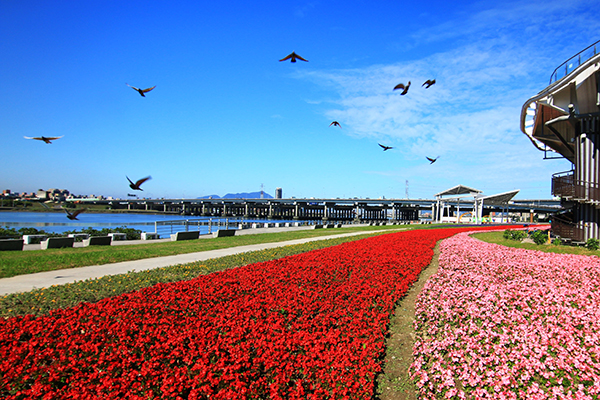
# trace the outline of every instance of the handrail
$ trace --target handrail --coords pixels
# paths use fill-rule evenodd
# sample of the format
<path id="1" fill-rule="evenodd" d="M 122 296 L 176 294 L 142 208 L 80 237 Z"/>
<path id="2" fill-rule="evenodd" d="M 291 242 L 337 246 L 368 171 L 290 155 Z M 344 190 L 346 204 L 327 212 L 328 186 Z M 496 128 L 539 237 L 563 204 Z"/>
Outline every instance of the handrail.
<path id="1" fill-rule="evenodd" d="M 557 81 L 567 75 L 578 67 L 584 62 L 598 54 L 597 48 L 596 44 L 600 43 L 600 40 L 582 50 L 561 64 L 555 69 L 551 75 L 549 85 Z M 582 60 L 582 54 L 588 50 L 593 47 L 593 54 L 586 55 Z M 559 79 L 558 75 L 559 71 L 564 65 L 564 74 Z M 572 63 L 569 64 L 569 62 L 574 61 L 577 57 L 577 66 Z"/>
<path id="2" fill-rule="evenodd" d="M 575 171 L 574 169 L 570 169 L 572 170 L 559 172 L 552 174 L 553 179 L 554 178 L 561 178 L 565 176 L 570 176 L 568 175 L 574 176 Z"/>
<path id="3" fill-rule="evenodd" d="M 521 110 L 520 127 L 521 131 L 535 144 L 537 149 L 545 151 L 535 143 L 535 139 L 532 137 L 533 131 L 530 135 L 526 130 L 527 109 L 533 104 L 548 96 L 553 92 L 564 89 L 571 81 L 564 78 L 574 73 L 577 69 L 582 68 L 577 74 L 578 74 L 587 69 L 587 68 L 600 60 L 600 51 L 596 45 L 600 42 L 600 40 L 580 52 L 581 53 L 594 46 L 594 54 L 585 59 L 578 58 L 578 67 L 573 69 L 566 75 L 558 79 L 557 74 L 558 69 L 568 62 L 570 59 L 556 68 L 551 77 L 551 83 L 543 90 L 526 101 L 523 105 Z M 571 58 L 578 57 L 579 53 L 578 54 Z M 556 81 L 552 82 L 555 77 Z"/>

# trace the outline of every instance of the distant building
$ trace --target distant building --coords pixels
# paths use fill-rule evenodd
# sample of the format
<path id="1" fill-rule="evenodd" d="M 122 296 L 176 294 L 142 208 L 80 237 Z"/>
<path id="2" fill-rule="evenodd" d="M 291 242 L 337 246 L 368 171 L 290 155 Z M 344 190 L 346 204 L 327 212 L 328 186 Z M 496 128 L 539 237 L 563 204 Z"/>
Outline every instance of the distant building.
<path id="1" fill-rule="evenodd" d="M 38 189 L 36 196 L 40 199 L 45 200 L 61 201 L 65 201 L 70 194 L 69 190 L 61 189 L 50 189 L 48 190 Z"/>
<path id="2" fill-rule="evenodd" d="M 48 199 L 48 193 L 46 191 L 42 189 L 38 189 L 38 190 L 36 194 L 37 197 L 44 200 Z"/>
<path id="3" fill-rule="evenodd" d="M 282 196 L 282 188 L 278 187 L 275 190 L 275 197 L 276 199 L 280 199 L 284 198 Z"/>

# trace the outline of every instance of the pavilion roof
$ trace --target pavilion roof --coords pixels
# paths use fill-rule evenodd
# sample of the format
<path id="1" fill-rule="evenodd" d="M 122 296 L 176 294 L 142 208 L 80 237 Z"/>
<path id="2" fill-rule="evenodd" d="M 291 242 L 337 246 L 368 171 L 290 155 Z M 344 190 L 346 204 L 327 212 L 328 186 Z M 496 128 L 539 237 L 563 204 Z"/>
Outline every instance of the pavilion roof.
<path id="1" fill-rule="evenodd" d="M 434 195 L 437 197 L 445 196 L 454 195 L 473 194 L 482 193 L 482 191 L 476 189 L 461 185 L 458 185 L 451 188 L 436 194 Z"/>
<path id="2" fill-rule="evenodd" d="M 493 205 L 496 204 L 505 204 L 509 202 L 520 190 L 515 190 L 511 191 L 498 194 L 487 196 L 485 196 L 478 198 L 484 201 L 484 203 Z"/>

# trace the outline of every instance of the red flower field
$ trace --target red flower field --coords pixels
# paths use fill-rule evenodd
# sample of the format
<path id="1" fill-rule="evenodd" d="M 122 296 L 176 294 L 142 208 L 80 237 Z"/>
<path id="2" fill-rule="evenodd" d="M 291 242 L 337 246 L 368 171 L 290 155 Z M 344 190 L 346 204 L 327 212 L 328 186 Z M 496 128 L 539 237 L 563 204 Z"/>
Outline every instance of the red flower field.
<path id="1" fill-rule="evenodd" d="M 55 311 L 44 317 L 26 316 L 0 320 L 0 397 L 12 399 L 41 398 L 120 398 L 140 399 L 155 398 L 224 399 L 269 398 L 277 399 L 332 398 L 364 399 L 373 397 L 375 376 L 380 372 L 388 323 L 395 304 L 417 278 L 422 268 L 429 264 L 437 241 L 468 229 L 418 230 L 382 235 L 311 252 L 198 277 L 190 281 L 159 285 L 91 304 L 85 303 L 73 308 Z"/>

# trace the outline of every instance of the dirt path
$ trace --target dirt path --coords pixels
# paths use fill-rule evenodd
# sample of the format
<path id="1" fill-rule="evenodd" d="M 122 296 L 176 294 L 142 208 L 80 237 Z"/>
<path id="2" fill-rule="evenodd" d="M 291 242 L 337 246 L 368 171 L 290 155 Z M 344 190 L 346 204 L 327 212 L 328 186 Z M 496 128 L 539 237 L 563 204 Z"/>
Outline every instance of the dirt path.
<path id="1" fill-rule="evenodd" d="M 390 322 L 390 336 L 386 342 L 386 355 L 383 373 L 377 378 L 377 399 L 384 400 L 416 400 L 415 387 L 409 377 L 409 368 L 413 360 L 412 352 L 414 347 L 415 337 L 413 322 L 415 315 L 415 306 L 417 298 L 427 281 L 438 270 L 439 242 L 435 248 L 431 264 L 420 273 L 419 278 L 396 307 L 394 315 Z"/>

